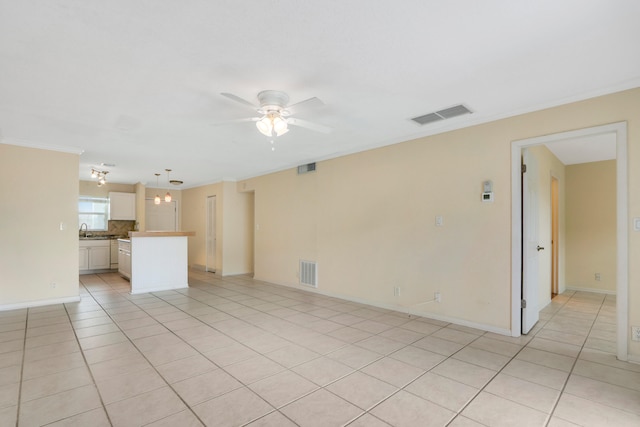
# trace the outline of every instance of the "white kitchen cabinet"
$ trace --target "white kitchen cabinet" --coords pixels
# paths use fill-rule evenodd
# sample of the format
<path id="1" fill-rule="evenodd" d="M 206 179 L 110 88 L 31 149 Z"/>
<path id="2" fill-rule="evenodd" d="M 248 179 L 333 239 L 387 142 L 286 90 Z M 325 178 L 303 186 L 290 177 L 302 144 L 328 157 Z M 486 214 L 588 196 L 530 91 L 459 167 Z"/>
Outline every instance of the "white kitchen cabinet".
<path id="1" fill-rule="evenodd" d="M 119 255 L 118 251 L 119 249 L 118 244 L 118 240 L 112 239 L 114 240 L 110 240 L 110 269 L 114 270 L 118 269 L 118 255 Z"/>
<path id="2" fill-rule="evenodd" d="M 79 269 L 81 273 L 87 273 L 93 270 L 106 270 L 110 269 L 110 240 L 81 240 L 79 243 Z"/>
<path id="3" fill-rule="evenodd" d="M 114 220 L 136 220 L 136 193 L 109 192 L 109 198 L 110 208 L 109 219 Z"/>
<path id="4" fill-rule="evenodd" d="M 120 239 L 118 242 L 118 272 L 123 276 L 131 280 L 131 272 L 132 268 L 131 257 L 131 242 L 127 240 Z"/>
<path id="5" fill-rule="evenodd" d="M 80 246 L 79 251 L 79 270 L 88 270 L 89 268 L 89 248 L 87 247 Z"/>

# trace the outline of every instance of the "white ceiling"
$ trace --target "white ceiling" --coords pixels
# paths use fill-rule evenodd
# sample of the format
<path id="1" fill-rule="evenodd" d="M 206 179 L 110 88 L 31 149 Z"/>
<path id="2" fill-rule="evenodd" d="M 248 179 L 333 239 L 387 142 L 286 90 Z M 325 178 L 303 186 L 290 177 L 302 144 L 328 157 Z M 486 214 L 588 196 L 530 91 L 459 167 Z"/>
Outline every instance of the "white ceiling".
<path id="1" fill-rule="evenodd" d="M 0 126 L 2 142 L 81 152 L 80 178 L 89 179 L 90 166 L 110 162 L 109 182 L 155 184 L 154 173 L 173 168 L 172 178 L 184 180 L 186 188 L 227 179 L 240 179 L 582 99 L 640 86 L 640 55 L 636 54 L 640 31 L 640 2 L 633 0 L 514 0 L 390 1 L 208 0 L 0 0 Z M 296 117 L 334 128 L 328 135 L 297 127 L 275 140 L 275 152 L 251 122 L 220 124 L 254 115 L 250 109 L 219 94 L 226 91 L 255 103 L 258 92 L 267 88 L 285 91 L 294 103 L 316 96 L 326 105 L 301 111 Z M 466 105 L 475 113 L 420 127 L 408 119 L 458 104 Z"/>
<path id="2" fill-rule="evenodd" d="M 606 133 L 587 136 L 579 138 L 574 138 L 556 141 L 544 145 L 565 165 L 569 165 L 616 159 L 616 133 Z"/>

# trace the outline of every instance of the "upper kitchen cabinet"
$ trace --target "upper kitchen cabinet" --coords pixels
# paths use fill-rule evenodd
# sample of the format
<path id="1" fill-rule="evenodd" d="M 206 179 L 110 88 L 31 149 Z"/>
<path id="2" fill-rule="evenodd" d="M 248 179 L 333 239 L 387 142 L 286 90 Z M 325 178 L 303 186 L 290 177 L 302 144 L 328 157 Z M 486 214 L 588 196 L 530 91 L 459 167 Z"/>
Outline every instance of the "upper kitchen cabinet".
<path id="1" fill-rule="evenodd" d="M 136 193 L 109 192 L 110 210 L 110 220 L 136 220 Z"/>

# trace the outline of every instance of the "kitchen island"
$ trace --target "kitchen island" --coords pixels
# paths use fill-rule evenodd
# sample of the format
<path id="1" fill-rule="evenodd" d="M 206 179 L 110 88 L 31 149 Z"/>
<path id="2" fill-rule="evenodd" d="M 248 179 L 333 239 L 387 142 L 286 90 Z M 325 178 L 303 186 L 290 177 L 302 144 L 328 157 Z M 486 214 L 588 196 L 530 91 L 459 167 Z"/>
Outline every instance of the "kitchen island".
<path id="1" fill-rule="evenodd" d="M 129 232 L 131 264 L 130 268 L 131 294 L 135 294 L 185 288 L 188 288 L 188 250 L 187 239 L 191 236 L 195 236 L 195 232 Z"/>

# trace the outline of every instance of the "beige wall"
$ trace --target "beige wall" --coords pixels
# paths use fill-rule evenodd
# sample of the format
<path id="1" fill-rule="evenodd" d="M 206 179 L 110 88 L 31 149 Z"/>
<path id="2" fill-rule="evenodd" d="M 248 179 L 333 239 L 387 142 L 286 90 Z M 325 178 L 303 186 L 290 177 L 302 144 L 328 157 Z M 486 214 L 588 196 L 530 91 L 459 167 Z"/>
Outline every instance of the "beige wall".
<path id="1" fill-rule="evenodd" d="M 318 261 L 318 288 L 323 292 L 400 308 L 409 307 L 436 315 L 471 322 L 505 332 L 510 326 L 510 280 L 510 162 L 509 139 L 486 130 L 485 126 L 369 151 L 318 163 L 316 173 L 297 175 L 295 169 L 245 181 L 247 188 L 255 190 L 255 219 L 258 229 L 255 236 L 255 278 L 295 286 L 298 282 L 298 264 L 300 259 Z M 486 179 L 494 182 L 495 202 L 481 203 L 482 184 Z M 436 290 L 441 292 L 441 304 L 415 305 L 432 299 Z M 436 228 L 434 218 L 443 215 L 444 225 Z M 401 287 L 400 297 L 394 297 L 393 287 Z"/>
<path id="2" fill-rule="evenodd" d="M 79 194 L 83 196 L 100 197 L 108 198 L 109 192 L 116 192 L 135 193 L 135 186 L 128 184 L 108 183 L 100 187 L 97 186 L 97 181 L 79 181 Z"/>
<path id="3" fill-rule="evenodd" d="M 567 166 L 567 286 L 572 288 L 616 293 L 616 222 L 616 160 Z M 601 281 L 595 280 L 595 273 L 600 273 Z"/>
<path id="4" fill-rule="evenodd" d="M 143 207 L 141 211 L 137 214 L 140 230 L 146 230 L 146 222 L 145 218 L 146 208 L 146 200 L 154 199 L 155 195 L 159 195 L 163 203 L 167 191 L 168 189 L 172 197 L 172 201 L 176 201 L 177 215 L 177 225 L 178 231 L 193 231 L 183 228 L 182 215 L 182 190 L 171 188 L 156 188 L 142 187 L 141 189 L 144 193 L 144 198 L 140 200 L 140 196 L 137 195 L 136 202 L 141 204 Z"/>
<path id="5" fill-rule="evenodd" d="M 195 236 L 188 238 L 188 260 L 189 266 L 203 269 L 206 265 L 206 232 L 207 198 L 211 196 L 216 196 L 216 217 L 218 220 L 216 224 L 216 269 L 222 269 L 222 245 L 223 241 L 222 230 L 222 213 L 223 203 L 222 199 L 223 189 L 223 182 L 209 185 L 183 190 L 182 207 L 182 216 L 184 231 L 195 231 Z"/>
<path id="6" fill-rule="evenodd" d="M 319 262 L 319 291 L 399 307 L 433 298 L 433 291 L 441 290 L 442 304 L 426 304 L 420 308 L 433 315 L 456 319 L 499 330 L 510 330 L 511 273 L 510 198 L 510 154 L 512 141 L 623 121 L 628 123 L 629 211 L 631 218 L 640 214 L 640 88 L 399 144 L 318 163 L 317 173 L 298 177 L 294 169 L 241 181 L 240 188 L 255 192 L 255 278 L 298 287 L 297 271 L 300 258 Z M 629 262 L 629 319 L 631 325 L 640 325 L 640 263 Z M 495 201 L 492 205 L 479 202 L 482 182 L 489 179 L 494 183 Z M 640 259 L 640 233 L 629 232 L 629 258 Z M 629 353 L 640 356 L 640 345 L 632 341 Z M 444 216 L 444 227 L 434 227 L 435 215 Z M 401 286 L 401 297 L 393 297 L 393 286 Z"/>
<path id="7" fill-rule="evenodd" d="M 207 199 L 211 196 L 216 196 L 216 273 L 222 275 L 244 274 L 253 272 L 253 193 L 238 192 L 236 182 L 223 182 L 185 190 L 184 189 L 182 209 L 183 222 L 185 230 L 197 232 L 195 236 L 189 238 L 189 266 L 203 269 L 207 264 L 206 242 L 206 231 Z"/>
<path id="8" fill-rule="evenodd" d="M 78 275 L 78 181 L 79 155 L 0 144 L 0 244 L 0 270 L 2 275 L 0 289 L 0 309 L 67 301 L 77 299 L 79 294 Z M 34 170 L 46 171 L 46 175 L 34 174 Z"/>
<path id="9" fill-rule="evenodd" d="M 565 253 L 566 249 L 565 216 L 566 209 L 565 204 L 565 165 L 544 145 L 529 147 L 530 153 L 537 158 L 538 196 L 538 217 L 539 245 L 546 249 L 538 252 L 539 269 L 538 273 L 539 287 L 538 303 L 540 310 L 550 303 L 551 299 L 552 246 L 551 241 L 552 228 L 551 183 L 552 177 L 558 178 L 559 190 L 559 258 L 558 266 L 559 290 L 561 294 L 565 289 Z"/>
<path id="10" fill-rule="evenodd" d="M 236 182 L 223 182 L 223 191 L 222 228 L 223 237 L 222 252 L 223 257 L 222 274 L 227 275 L 253 273 L 253 224 L 254 220 L 253 215 L 254 208 L 253 193 L 244 193 L 238 192 Z"/>

